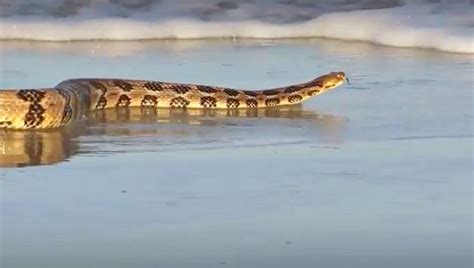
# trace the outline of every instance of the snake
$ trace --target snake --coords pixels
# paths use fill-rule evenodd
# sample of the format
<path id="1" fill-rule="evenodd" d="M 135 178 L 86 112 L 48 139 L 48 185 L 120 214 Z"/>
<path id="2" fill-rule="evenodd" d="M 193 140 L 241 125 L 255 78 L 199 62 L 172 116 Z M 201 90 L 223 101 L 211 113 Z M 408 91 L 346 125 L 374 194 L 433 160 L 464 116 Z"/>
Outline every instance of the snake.
<path id="1" fill-rule="evenodd" d="M 0 168 L 13 167 L 13 168 L 46 165 L 54 165 L 66 162 L 73 161 L 74 157 L 81 155 L 102 155 L 133 152 L 138 147 L 141 152 L 161 152 L 184 149 L 168 145 L 182 142 L 183 139 L 199 137 L 206 142 L 200 143 L 189 143 L 183 148 L 194 149 L 207 149 L 216 145 L 220 139 L 225 140 L 230 136 L 222 135 L 229 127 L 233 128 L 237 126 L 258 126 L 263 122 L 269 120 L 284 126 L 301 121 L 308 122 L 308 127 L 315 127 L 319 133 L 317 138 L 329 141 L 337 140 L 346 122 L 343 118 L 335 115 L 322 113 L 314 109 L 305 110 L 301 104 L 287 106 L 281 106 L 262 109 L 179 109 L 165 108 L 155 109 L 151 107 L 132 107 L 91 111 L 85 120 L 61 128 L 30 131 L 0 130 Z M 222 146 L 238 146 L 233 143 Z M 142 147 L 143 143 L 147 144 L 146 148 Z M 107 148 L 102 147 L 105 142 Z M 205 137 L 200 135 L 206 133 Z"/>
<path id="2" fill-rule="evenodd" d="M 235 89 L 226 87 L 143 80 L 92 78 L 67 79 L 52 88 L 32 89 L 10 89 L 0 90 L 0 129 L 26 130 L 35 129 L 51 129 L 60 128 L 86 118 L 91 111 L 122 107 L 165 108 L 190 109 L 255 109 L 287 105 L 294 105 L 329 91 L 349 81 L 344 72 L 339 71 L 326 74 L 306 82 L 278 88 L 255 90 Z"/>

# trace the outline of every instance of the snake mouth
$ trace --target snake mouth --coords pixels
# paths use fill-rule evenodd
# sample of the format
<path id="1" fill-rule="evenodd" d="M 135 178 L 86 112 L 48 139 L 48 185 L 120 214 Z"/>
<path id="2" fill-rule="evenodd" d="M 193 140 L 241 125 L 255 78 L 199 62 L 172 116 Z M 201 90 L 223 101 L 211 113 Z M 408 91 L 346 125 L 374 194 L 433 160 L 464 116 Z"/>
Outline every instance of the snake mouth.
<path id="1" fill-rule="evenodd" d="M 339 85 L 343 83 L 350 84 L 350 80 L 349 79 L 344 72 L 341 71 L 341 72 L 332 73 L 335 74 L 337 81 L 338 79 L 337 84 Z"/>

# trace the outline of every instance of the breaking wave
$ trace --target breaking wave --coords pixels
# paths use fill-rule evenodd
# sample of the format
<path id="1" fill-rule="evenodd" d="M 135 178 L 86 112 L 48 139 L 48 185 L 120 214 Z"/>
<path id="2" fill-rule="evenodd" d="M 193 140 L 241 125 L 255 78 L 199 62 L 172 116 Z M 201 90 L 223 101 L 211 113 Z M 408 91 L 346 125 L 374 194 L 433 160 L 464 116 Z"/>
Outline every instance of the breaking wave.
<path id="1" fill-rule="evenodd" d="M 320 37 L 364 41 L 399 47 L 416 47 L 463 53 L 474 53 L 474 14 L 472 1 L 374 1 L 370 0 L 348 1 L 292 1 L 264 0 L 226 1 L 210 0 L 206 1 L 166 0 L 22 0 L 15 1 L 0 0 L 0 39 L 7 40 L 67 41 L 84 40 L 133 40 L 166 39 L 227 38 L 305 38 Z"/>

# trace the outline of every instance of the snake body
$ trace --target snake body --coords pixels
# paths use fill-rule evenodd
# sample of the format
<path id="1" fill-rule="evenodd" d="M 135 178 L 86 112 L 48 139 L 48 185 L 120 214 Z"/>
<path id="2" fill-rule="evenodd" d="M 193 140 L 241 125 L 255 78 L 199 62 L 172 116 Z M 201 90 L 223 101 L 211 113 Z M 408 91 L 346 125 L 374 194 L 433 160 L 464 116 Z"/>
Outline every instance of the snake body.
<path id="1" fill-rule="evenodd" d="M 219 141 L 226 141 L 235 127 L 242 126 L 248 127 L 252 126 L 261 129 L 260 124 L 267 121 L 278 122 L 279 126 L 284 128 L 299 122 L 306 122 L 311 129 L 317 132 L 316 138 L 331 142 L 338 139 L 346 121 L 340 117 L 311 110 L 304 110 L 301 104 L 260 109 L 182 109 L 143 107 L 136 107 L 98 110 L 90 112 L 85 120 L 62 128 L 30 131 L 18 131 L 0 130 L 0 169 L 6 167 L 19 167 L 56 164 L 67 161 L 78 155 L 103 155 L 141 151 L 160 152 L 173 150 L 214 148 L 217 146 L 237 148 L 238 144 L 224 144 Z M 204 141 L 200 143 L 183 143 L 183 140 L 195 140 Z M 143 144 L 148 145 L 144 149 Z"/>
<path id="2" fill-rule="evenodd" d="M 332 72 L 305 83 L 278 88 L 255 91 L 202 85 L 136 80 L 114 79 L 72 79 L 63 81 L 53 88 L 41 89 L 0 90 L 0 128 L 9 129 L 45 129 L 61 127 L 86 117 L 90 111 L 116 107 L 147 107 L 164 108 L 239 109 L 243 108 L 250 109 L 297 104 L 311 97 L 319 95 L 340 85 L 347 80 L 343 72 Z"/>

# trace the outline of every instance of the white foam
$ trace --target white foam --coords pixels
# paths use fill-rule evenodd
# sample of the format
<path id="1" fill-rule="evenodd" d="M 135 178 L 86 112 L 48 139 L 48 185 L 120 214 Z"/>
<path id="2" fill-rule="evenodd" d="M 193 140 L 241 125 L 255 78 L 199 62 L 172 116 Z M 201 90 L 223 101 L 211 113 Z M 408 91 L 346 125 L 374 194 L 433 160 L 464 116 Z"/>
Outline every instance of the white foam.
<path id="1" fill-rule="evenodd" d="M 109 6 L 97 0 L 94 8 L 82 9 L 78 14 L 60 18 L 42 15 L 28 16 L 15 15 L 2 18 L 0 22 L 0 39 L 20 39 L 54 41 L 93 40 L 133 40 L 175 38 L 179 39 L 232 37 L 237 38 L 297 38 L 320 37 L 367 41 L 390 46 L 430 48 L 446 51 L 464 53 L 474 53 L 474 12 L 471 4 L 460 1 L 453 3 L 421 3 L 413 2 L 397 7 L 339 12 L 331 12 L 320 15 L 315 14 L 317 8 L 309 9 L 316 18 L 305 19 L 294 19 L 306 15 L 301 13 L 309 8 L 293 7 L 283 11 L 281 6 L 275 4 L 259 5 L 242 4 L 239 8 L 228 10 L 219 10 L 230 19 L 223 20 L 223 15 L 213 15 L 206 21 L 199 19 L 197 15 L 210 8 L 209 3 L 191 4 L 186 5 L 180 0 L 173 5 L 161 6 L 154 3 L 146 9 L 139 9 L 125 17 L 116 17 L 117 10 L 111 12 Z M 275 22 L 256 18 L 268 13 L 283 14 L 287 17 L 278 16 L 282 21 L 291 17 L 298 22 Z M 188 15 L 182 10 L 188 10 Z M 48 0 L 53 2 L 58 0 Z"/>

